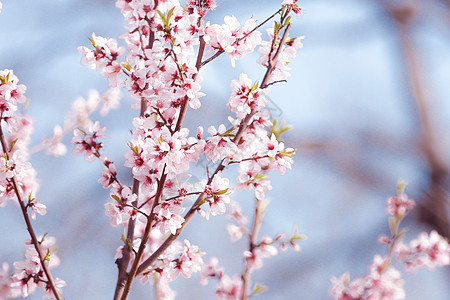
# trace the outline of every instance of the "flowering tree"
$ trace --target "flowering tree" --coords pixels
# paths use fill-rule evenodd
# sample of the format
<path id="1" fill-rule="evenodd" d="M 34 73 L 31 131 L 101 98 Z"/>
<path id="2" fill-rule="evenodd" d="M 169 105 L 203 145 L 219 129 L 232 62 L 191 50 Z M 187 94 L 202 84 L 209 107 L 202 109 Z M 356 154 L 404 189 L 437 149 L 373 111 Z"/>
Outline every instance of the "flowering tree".
<path id="1" fill-rule="evenodd" d="M 250 272 L 262 268 L 262 259 L 276 254 L 276 245 L 298 247 L 295 242 L 301 238 L 296 232 L 287 240 L 283 235 L 259 238 L 258 233 L 263 217 L 266 193 L 271 188 L 267 172 L 276 168 L 281 173 L 291 166 L 294 149 L 285 147 L 279 140 L 280 133 L 287 129 L 275 127 L 266 108 L 269 85 L 282 81 L 289 76 L 287 64 L 301 46 L 301 38 L 289 38 L 290 12 L 301 13 L 294 1 L 284 1 L 281 8 L 260 24 L 250 18 L 242 27 L 234 16 L 226 17 L 223 26 L 203 21 L 208 11 L 216 7 L 215 1 L 189 1 L 183 8 L 178 1 L 117 1 L 116 6 L 120 8 L 129 25 L 123 37 L 127 47 L 118 46 L 117 40 L 92 35 L 90 48 L 82 46 L 77 49 L 82 55 L 81 63 L 96 69 L 108 79 L 110 90 L 103 96 L 94 93 L 87 102 L 79 101 L 74 103 L 71 117 L 64 127 L 56 126 L 53 137 L 43 141 L 42 145 L 50 154 L 61 155 L 67 152 L 60 139 L 74 127 L 74 153 L 84 154 L 87 161 L 99 160 L 104 166 L 99 182 L 110 191 L 111 200 L 104 206 L 112 226 L 124 226 L 127 230 L 117 251 L 118 278 L 114 299 L 126 299 L 135 279 L 156 284 L 159 297 L 171 298 L 173 294 L 168 284 L 179 276 L 190 277 L 193 272 L 205 270 L 205 279 L 216 276 L 220 282 L 216 293 L 225 297 L 250 297 Z M 39 286 L 44 287 L 47 297 L 59 299 L 64 281 L 52 278 L 49 268 L 59 262 L 51 247 L 54 240 L 47 236 L 36 238 L 27 213 L 45 215 L 46 207 L 34 198 L 37 186 L 33 169 L 27 161 L 28 155 L 27 146 L 31 125 L 27 117 L 18 113 L 17 105 L 25 102 L 25 86 L 17 84 L 18 80 L 9 69 L 1 73 L 2 118 L 8 130 L 7 137 L 1 132 L 3 154 L 2 163 L 2 204 L 15 197 L 20 204 L 31 238 L 24 262 L 15 263 L 12 275 L 7 276 L 8 266 L 4 265 L 4 297 L 27 296 Z M 257 45 L 262 56 L 258 62 L 266 68 L 259 83 L 244 74 L 232 82 L 228 107 L 231 112 L 229 125 L 209 126 L 209 137 L 203 137 L 203 127 L 198 127 L 194 136 L 182 124 L 188 109 L 199 109 L 201 102 L 200 69 L 223 53 L 228 54 L 232 64 L 244 54 L 253 52 Z M 195 213 L 206 218 L 225 213 L 228 207 L 237 224 L 228 227 L 234 241 L 247 232 L 249 239 L 249 248 L 245 253 L 245 266 L 242 276 L 232 280 L 215 266 L 203 263 L 204 252 L 187 240 L 181 242 L 175 241 Z M 103 114 L 116 105 L 119 87 L 124 87 L 137 102 L 132 106 L 140 111 L 133 123 L 134 127 L 124 165 L 131 169 L 134 180 L 130 186 L 122 182 L 113 162 L 104 154 L 101 139 L 105 137 L 106 128 L 89 119 L 89 114 L 101 104 Z M 237 203 L 230 204 L 230 196 L 235 189 L 254 190 L 256 205 L 253 225 L 249 229 Z M 189 182 L 191 162 L 196 162 L 201 158 L 215 164 L 213 171 L 206 169 L 205 178 L 193 183 Z M 230 186 L 230 180 L 222 173 L 230 165 L 239 165 L 238 185 Z M 276 17 L 280 19 L 267 32 L 269 41 L 263 41 L 259 28 Z"/>
<path id="2" fill-rule="evenodd" d="M 219 299 L 246 299 L 263 291 L 263 286 L 251 283 L 251 273 L 263 267 L 263 259 L 276 255 L 279 249 L 286 250 L 289 246 L 299 251 L 298 241 L 304 238 L 296 228 L 291 235 L 260 236 L 259 232 L 268 202 L 266 194 L 271 188 L 268 172 L 276 169 L 281 175 L 290 168 L 295 150 L 284 145 L 279 136 L 289 128 L 278 124 L 270 115 L 267 105 L 270 86 L 286 80 L 289 75 L 288 62 L 302 46 L 302 37 L 289 38 L 291 14 L 301 15 L 301 10 L 294 0 L 284 0 L 278 10 L 262 22 L 250 18 L 242 26 L 234 16 L 225 17 L 224 24 L 211 24 L 207 20 L 208 11 L 217 7 L 213 0 L 190 0 L 183 7 L 178 0 L 119 0 L 115 3 L 128 23 L 126 32 L 121 36 L 125 46 L 120 46 L 117 41 L 92 34 L 89 47 L 78 47 L 82 64 L 97 70 L 108 79 L 109 89 L 102 95 L 92 90 L 87 100 L 79 99 L 74 102 L 68 119 L 63 126 L 55 126 L 53 136 L 43 141 L 39 147 L 54 155 L 64 155 L 67 150 L 61 140 L 64 135 L 73 132 L 74 153 L 83 154 L 88 162 L 97 160 L 104 166 L 99 182 L 111 195 L 104 208 L 111 225 L 124 227 L 125 233 L 116 252 L 117 280 L 113 299 L 128 299 L 134 280 L 155 285 L 156 298 L 171 299 L 176 295 L 168 284 L 181 276 L 188 278 L 195 272 L 200 272 L 202 284 L 213 278 L 218 281 L 215 293 Z M 10 199 L 19 203 L 30 236 L 23 261 L 14 263 L 12 273 L 5 262 L 0 275 L 0 298 L 26 297 L 40 287 L 44 289 L 44 298 L 62 299 L 63 280 L 52 276 L 50 269 L 60 263 L 54 249 L 55 239 L 47 235 L 36 236 L 30 220 L 46 213 L 46 206 L 36 199 L 37 188 L 36 175 L 30 164 L 28 147 L 32 122 L 18 107 L 26 102 L 24 85 L 20 85 L 12 70 L 2 70 L 0 74 L 0 118 L 5 134 L 0 126 L 2 149 L 0 180 L 0 207 Z M 229 123 L 209 127 L 206 135 L 201 125 L 190 130 L 182 124 L 189 110 L 200 108 L 203 94 L 200 83 L 202 67 L 226 52 L 232 65 L 245 54 L 256 50 L 262 55 L 257 63 L 263 66 L 259 82 L 242 73 L 232 81 L 227 107 L 230 111 Z M 206 253 L 188 240 L 179 240 L 179 236 L 195 213 L 206 219 L 227 213 L 232 217 L 233 223 L 226 226 L 233 242 L 247 236 L 248 247 L 243 254 L 244 265 L 241 273 L 229 276 L 214 256 L 205 263 Z M 102 140 L 106 135 L 106 128 L 90 118 L 91 113 L 99 109 L 102 116 L 117 107 L 121 89 L 125 90 L 136 102 L 131 106 L 140 112 L 134 120 L 125 163 L 134 178 L 129 185 L 118 172 L 114 161 L 107 156 Z M 251 224 L 242 212 L 234 194 L 238 190 L 252 191 L 256 200 Z M 348 297 L 346 281 L 342 280 L 332 291 L 334 297 Z M 448 254 L 448 244 L 431 234 L 440 242 L 442 255 Z M 398 236 L 394 230 L 392 240 L 384 239 L 393 250 Z M 208 166 L 196 171 L 193 164 L 203 160 Z M 238 170 L 237 181 L 234 185 L 230 179 L 233 168 Z M 270 22 L 265 37 L 259 30 Z M 406 249 L 403 257 L 414 257 Z M 449 263 L 441 259 L 440 264 Z"/>

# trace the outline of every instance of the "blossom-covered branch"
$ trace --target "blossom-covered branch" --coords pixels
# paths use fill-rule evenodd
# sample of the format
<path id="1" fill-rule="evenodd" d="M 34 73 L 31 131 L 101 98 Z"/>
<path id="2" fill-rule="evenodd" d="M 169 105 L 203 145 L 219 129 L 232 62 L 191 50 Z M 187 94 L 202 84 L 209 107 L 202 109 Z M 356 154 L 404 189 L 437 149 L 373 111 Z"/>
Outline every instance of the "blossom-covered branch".
<path id="1" fill-rule="evenodd" d="M 24 94 L 26 89 L 24 85 L 18 83 L 18 79 L 11 70 L 0 71 L 0 138 L 2 153 L 0 160 L 0 207 L 6 205 L 7 199 L 16 199 L 19 205 L 31 240 L 25 244 L 33 246 L 26 249 L 24 261 L 14 263 L 14 271 L 0 291 L 0 297 L 10 297 L 27 296 L 35 291 L 36 287 L 44 287 L 44 296 L 54 299 L 61 299 L 60 292 L 65 282 L 57 278 L 53 279 L 49 268 L 59 264 L 59 259 L 49 248 L 55 243 L 52 237 L 46 237 L 38 238 L 35 233 L 27 210 L 31 209 L 32 219 L 36 219 L 36 214 L 46 215 L 46 206 L 34 198 L 38 187 L 35 177 L 35 172 L 28 160 L 28 144 L 32 126 L 29 118 L 17 113 L 18 104 L 22 104 L 27 100 Z M 7 129 L 8 137 L 5 136 L 2 126 L 4 124 Z M 25 194 L 29 200 L 23 199 Z"/>

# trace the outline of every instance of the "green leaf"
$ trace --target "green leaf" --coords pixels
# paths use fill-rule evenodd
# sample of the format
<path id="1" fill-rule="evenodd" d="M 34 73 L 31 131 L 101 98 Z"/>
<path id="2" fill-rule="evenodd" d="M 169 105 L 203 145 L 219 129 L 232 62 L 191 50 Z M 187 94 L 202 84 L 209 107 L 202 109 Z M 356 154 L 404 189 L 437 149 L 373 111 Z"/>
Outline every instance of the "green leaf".
<path id="1" fill-rule="evenodd" d="M 250 94 L 251 93 L 256 90 L 259 86 L 259 82 L 257 80 L 253 85 L 250 90 Z"/>
<path id="2" fill-rule="evenodd" d="M 232 127 L 225 131 L 222 135 L 223 136 L 234 136 L 230 133 L 234 130 L 234 126 L 232 126 Z"/>
<path id="3" fill-rule="evenodd" d="M 284 24 L 284 26 L 286 26 L 290 23 L 291 17 L 292 16 L 288 16 L 285 21 Z"/>
<path id="4" fill-rule="evenodd" d="M 174 6 L 171 10 L 169 10 L 167 17 L 167 21 L 169 21 L 172 15 L 175 8 Z"/>
<path id="5" fill-rule="evenodd" d="M 164 14 L 158 10 L 157 11 L 157 12 L 161 19 L 163 23 L 164 27 L 166 27 L 168 23 Z"/>
<path id="6" fill-rule="evenodd" d="M 229 189 L 228 188 L 223 190 L 222 190 L 215 193 L 215 195 L 222 195 L 228 192 Z"/>
<path id="7" fill-rule="evenodd" d="M 405 189 L 407 184 L 408 184 L 407 181 L 403 180 L 402 180 L 398 182 L 397 185 L 396 190 L 397 188 L 397 193 L 398 195 L 403 194 L 404 190 Z"/>
<path id="8" fill-rule="evenodd" d="M 50 251 L 48 248 L 45 256 L 43 260 L 45 261 L 49 261 L 50 260 L 49 256 L 50 258 Z"/>
<path id="9" fill-rule="evenodd" d="M 252 295 L 257 295 L 268 290 L 268 287 L 263 285 L 259 283 L 256 283 L 256 284 L 253 290 Z"/>
<path id="10" fill-rule="evenodd" d="M 307 239 L 307 236 L 302 234 L 300 234 L 297 223 L 296 225 L 295 223 L 292 234 L 291 235 L 290 241 L 305 240 Z"/>
<path id="11" fill-rule="evenodd" d="M 121 199 L 116 195 L 111 195 L 112 198 L 121 204 L 123 203 Z"/>
<path id="12" fill-rule="evenodd" d="M 127 242 L 127 238 L 124 233 L 123 235 L 122 233 L 120 240 L 125 243 Z"/>
<path id="13" fill-rule="evenodd" d="M 127 60 L 124 64 L 123 62 L 122 65 L 126 70 L 131 71 L 131 66 Z"/>
<path id="14" fill-rule="evenodd" d="M 13 149 L 18 140 L 19 139 L 16 139 L 12 141 L 10 151 Z"/>
<path id="15" fill-rule="evenodd" d="M 205 199 L 205 195 L 203 192 L 202 197 L 199 203 L 199 207 L 203 205 L 206 201 Z"/>

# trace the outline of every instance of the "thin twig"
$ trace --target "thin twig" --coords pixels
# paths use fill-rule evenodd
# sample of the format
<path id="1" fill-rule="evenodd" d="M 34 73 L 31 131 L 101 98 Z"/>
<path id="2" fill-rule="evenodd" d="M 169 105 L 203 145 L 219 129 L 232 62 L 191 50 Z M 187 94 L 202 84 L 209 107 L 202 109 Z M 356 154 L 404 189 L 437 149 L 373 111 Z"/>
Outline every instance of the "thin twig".
<path id="1" fill-rule="evenodd" d="M 61 300 L 61 297 L 58 292 L 53 278 L 51 273 L 45 261 L 45 256 L 43 255 L 40 243 L 37 239 L 33 227 L 29 218 L 28 213 L 21 194 L 19 188 L 15 175 L 11 179 L 13 187 L 23 215 L 26 225 L 26 226 L 31 238 L 31 241 L 39 257 L 40 263 L 43 269 L 48 281 L 47 283 L 52 291 L 57 300 Z M 0 123 L 0 138 L 3 151 L 9 161 L 9 152 L 7 144 Z"/>
<path id="2" fill-rule="evenodd" d="M 178 228 L 175 234 L 171 234 L 152 255 L 141 264 L 137 270 L 137 275 L 143 273 L 171 244 L 181 233 L 187 224 L 194 214 L 200 207 L 204 196 L 204 192 L 202 192 L 194 203 L 184 217 L 184 222 L 182 223 L 180 228 Z M 243 134 L 249 124 L 249 122 L 256 112 L 253 108 L 250 113 L 241 121 L 239 128 L 233 140 L 233 143 L 239 144 Z M 277 51 L 273 59 L 274 62 L 278 57 L 280 50 L 283 46 L 286 40 L 287 36 L 290 27 L 290 23 L 285 30 L 283 37 L 279 44 Z M 208 180 L 207 185 L 211 184 L 212 181 L 216 174 L 224 170 L 226 165 L 227 165 L 223 159 L 212 175 Z M 271 66 L 267 66 L 268 70 L 264 76 L 262 83 L 267 82 L 273 69 L 274 64 Z"/>
<path id="3" fill-rule="evenodd" d="M 254 28 L 249 32 L 242 37 L 238 39 L 232 44 L 233 46 L 237 44 L 241 41 L 246 38 L 255 31 L 266 23 L 282 11 L 282 8 L 280 8 L 280 9 L 265 20 Z M 225 50 L 221 49 L 218 51 L 212 56 L 203 62 L 202 61 L 201 66 L 203 66 L 210 62 L 225 52 L 223 51 Z"/>
<path id="4" fill-rule="evenodd" d="M 257 247 L 257 240 L 258 234 L 262 224 L 263 210 L 262 206 L 263 202 L 255 197 L 256 202 L 254 219 L 252 229 L 249 240 L 249 251 L 253 254 L 254 249 Z M 248 290 L 250 282 L 250 277 L 251 273 L 250 266 L 246 261 L 244 272 L 242 276 L 243 285 L 242 288 L 242 295 L 241 300 L 247 300 L 249 297 Z"/>

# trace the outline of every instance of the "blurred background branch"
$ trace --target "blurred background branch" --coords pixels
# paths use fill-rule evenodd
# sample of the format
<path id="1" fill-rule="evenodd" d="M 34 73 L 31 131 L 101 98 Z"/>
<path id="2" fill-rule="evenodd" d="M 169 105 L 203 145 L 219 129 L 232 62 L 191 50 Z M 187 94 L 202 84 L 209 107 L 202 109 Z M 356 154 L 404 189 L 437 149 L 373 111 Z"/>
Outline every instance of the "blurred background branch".
<path id="1" fill-rule="evenodd" d="M 405 0 L 396 2 L 380 1 L 396 25 L 400 36 L 400 46 L 404 54 L 404 62 L 405 74 L 408 79 L 412 98 L 415 102 L 416 109 L 421 128 L 420 137 L 420 145 L 423 155 L 427 162 L 429 177 L 429 185 L 423 196 L 419 209 L 420 220 L 438 231 L 440 234 L 450 238 L 449 205 L 449 195 L 448 188 L 450 185 L 450 173 L 448 163 L 443 152 L 442 139 L 437 136 L 433 122 L 432 113 L 432 97 L 433 93 L 427 83 L 423 72 L 420 67 L 421 65 L 418 51 L 414 44 L 411 34 L 412 27 L 420 8 L 417 1 L 409 1 Z"/>

